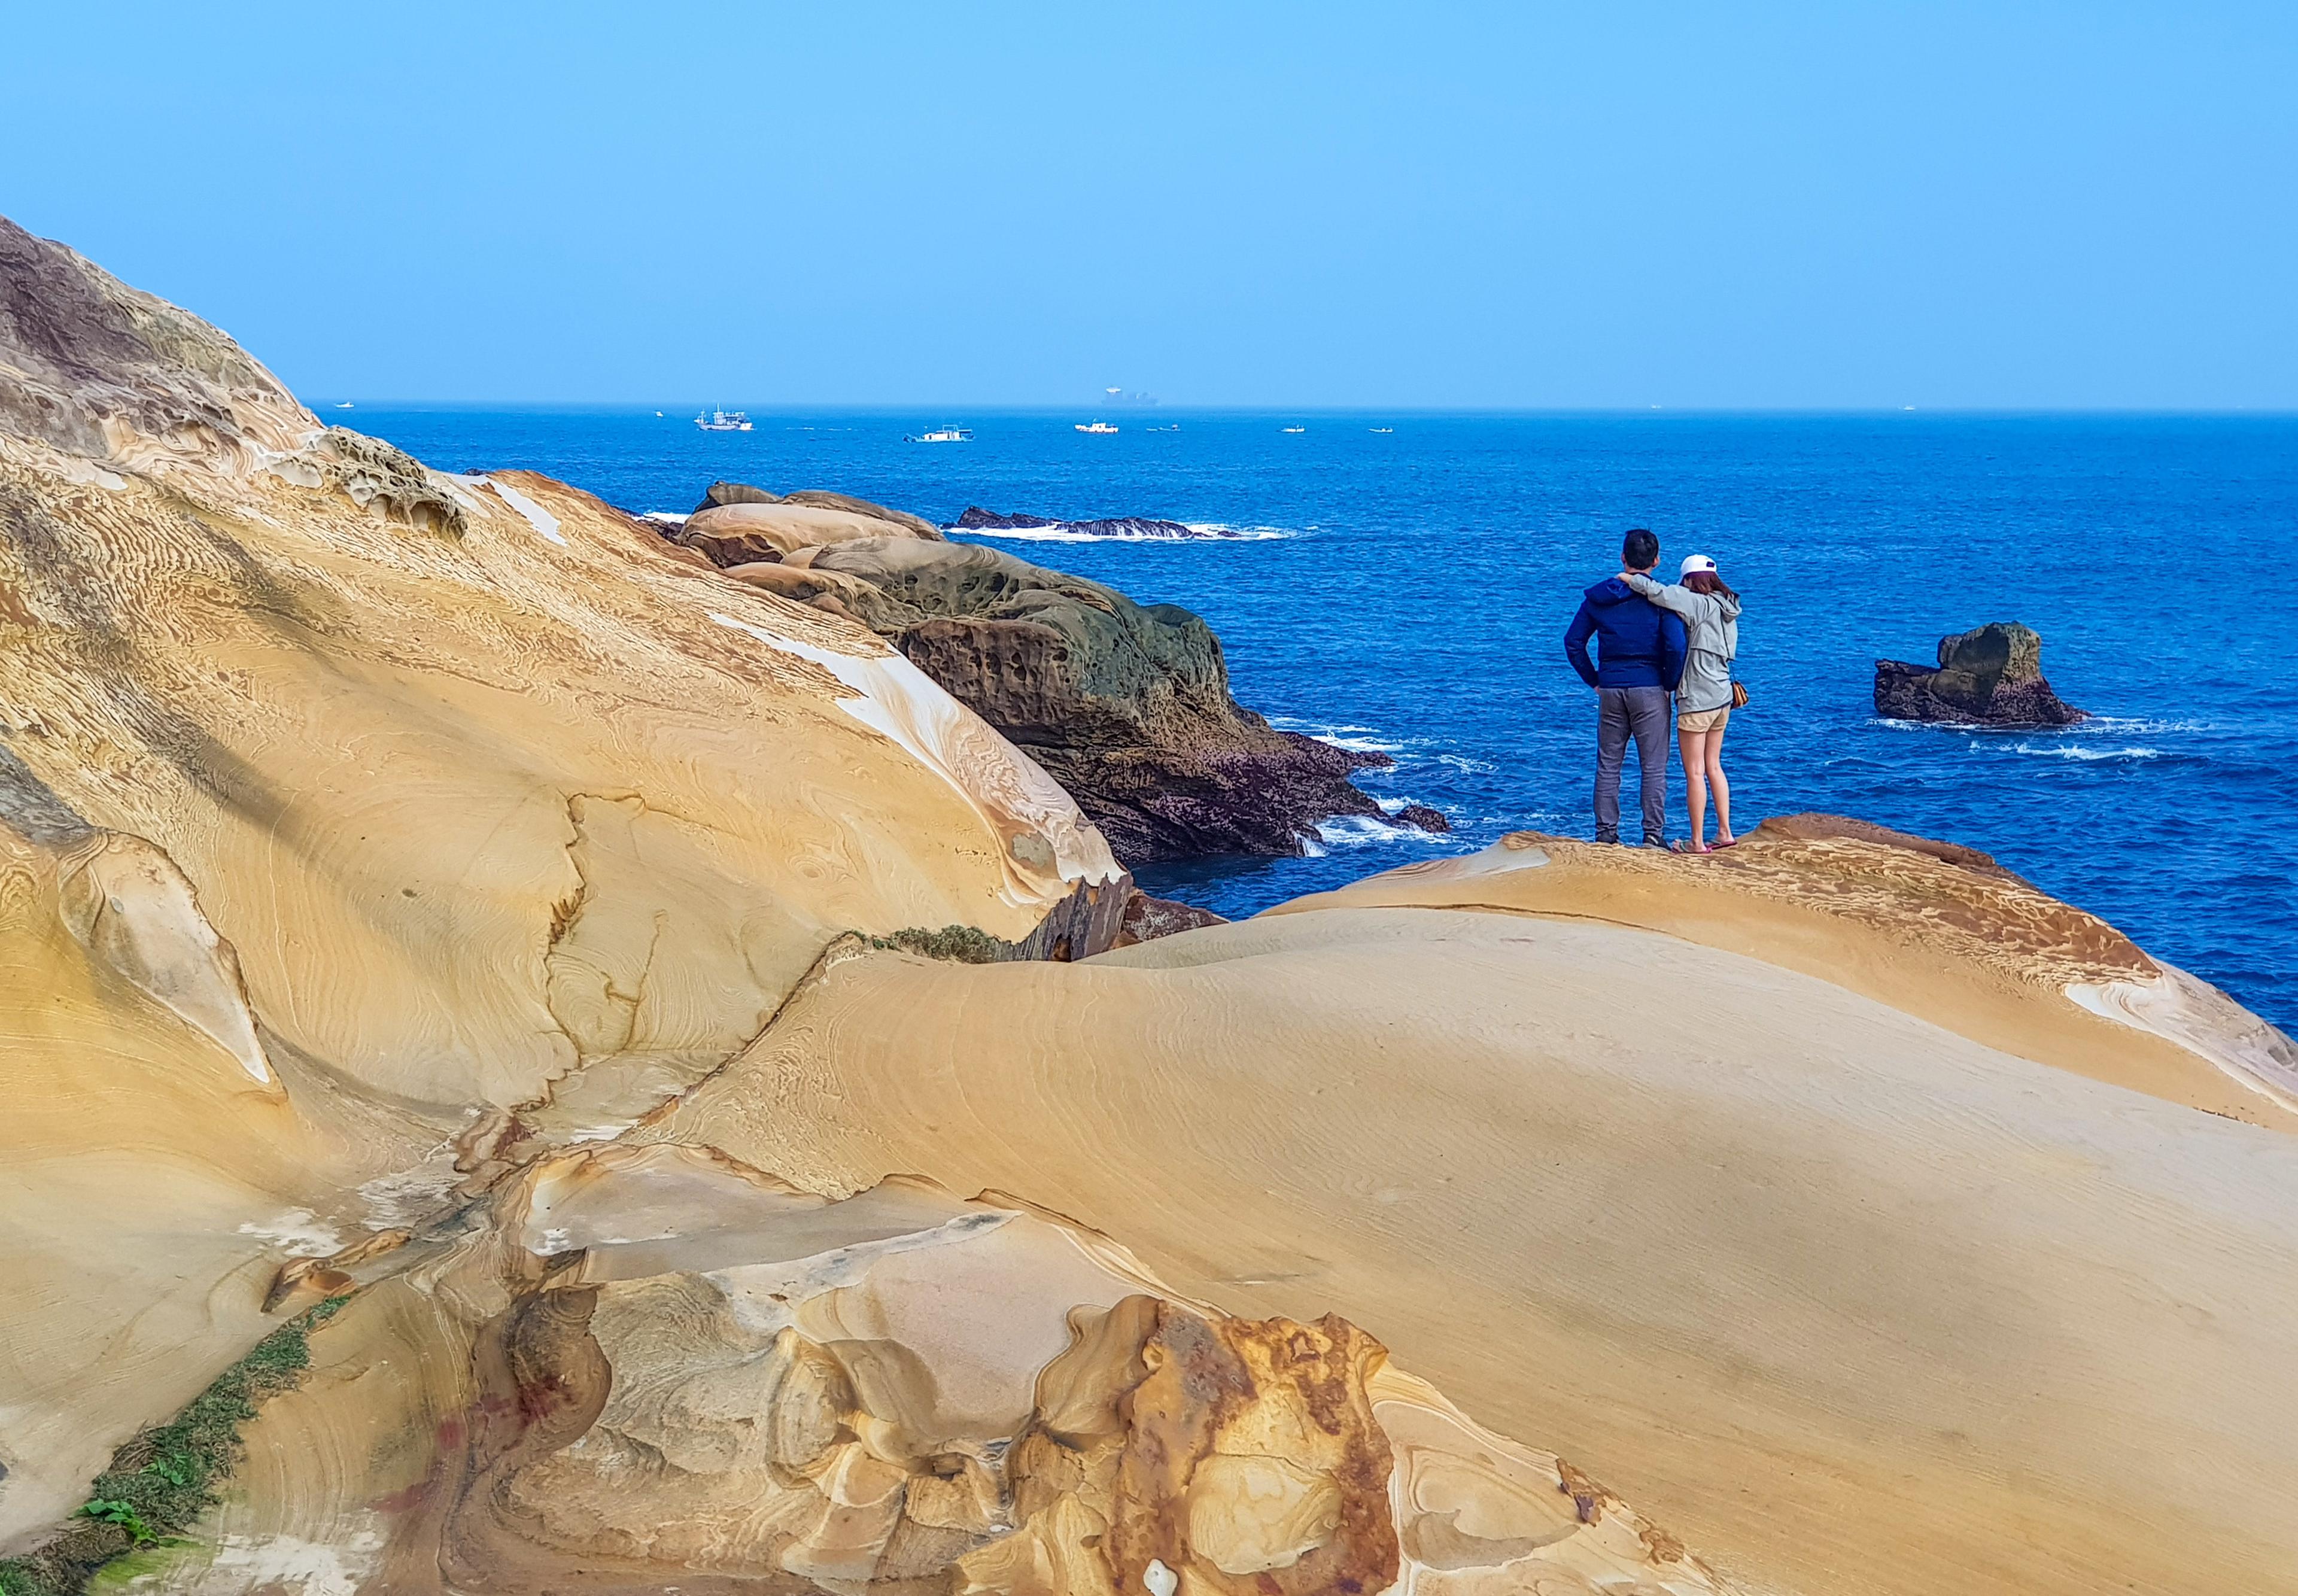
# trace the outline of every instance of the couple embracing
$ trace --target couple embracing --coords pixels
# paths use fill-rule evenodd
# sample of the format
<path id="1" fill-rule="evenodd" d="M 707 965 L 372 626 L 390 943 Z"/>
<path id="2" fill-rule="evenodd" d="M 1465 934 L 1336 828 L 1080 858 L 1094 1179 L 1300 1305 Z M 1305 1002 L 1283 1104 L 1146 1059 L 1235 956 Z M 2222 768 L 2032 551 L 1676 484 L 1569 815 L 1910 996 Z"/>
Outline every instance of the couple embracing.
<path id="1" fill-rule="evenodd" d="M 1732 846 L 1729 787 L 1720 755 L 1732 707 L 1746 701 L 1732 678 L 1740 601 L 1707 556 L 1693 555 L 1682 561 L 1680 583 L 1665 586 L 1651 576 L 1659 557 L 1659 540 L 1647 529 L 1634 529 L 1624 538 L 1622 572 L 1589 588 L 1564 640 L 1574 669 L 1599 693 L 1598 753 L 1594 802 L 1599 842 L 1618 843 L 1619 790 L 1625 747 L 1633 736 L 1641 769 L 1644 846 L 1666 848 L 1666 735 L 1672 692 L 1675 727 L 1687 781 L 1690 839 L 1675 845 L 1675 852 L 1711 852 L 1704 833 L 1709 793 L 1716 805 L 1716 848 Z M 1587 646 L 1591 636 L 1597 641 L 1597 660 L 1591 665 Z"/>

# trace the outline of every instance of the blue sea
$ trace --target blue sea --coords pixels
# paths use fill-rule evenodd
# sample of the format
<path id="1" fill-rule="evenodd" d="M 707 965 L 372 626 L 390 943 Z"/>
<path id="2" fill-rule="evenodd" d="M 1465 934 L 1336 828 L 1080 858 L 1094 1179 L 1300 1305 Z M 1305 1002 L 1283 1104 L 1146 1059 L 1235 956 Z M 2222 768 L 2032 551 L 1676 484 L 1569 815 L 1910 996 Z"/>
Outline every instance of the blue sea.
<path id="1" fill-rule="evenodd" d="M 1391 805 L 1429 803 L 1451 817 L 1451 836 L 1343 820 L 1310 858 L 1208 862 L 1143 872 L 1144 885 L 1233 916 L 1430 855 L 1476 848 L 1514 828 L 1589 835 L 1593 700 L 1565 662 L 1559 641 L 1584 586 L 1616 570 L 1621 532 L 1644 525 L 1662 537 L 1664 570 L 1691 551 L 1712 555 L 1745 600 L 1740 666 L 1754 702 L 1733 719 L 1724 751 L 1740 831 L 1770 814 L 1830 810 L 1975 847 L 2298 1031 L 2298 702 L 2282 587 L 2298 569 L 2298 418 L 1368 415 L 1120 411 L 1115 436 L 1076 432 L 1089 414 L 757 414 L 752 433 L 703 434 L 689 411 L 358 409 L 327 412 L 445 468 L 533 467 L 635 511 L 690 510 L 713 479 L 844 491 L 949 522 L 969 505 L 1062 518 L 1157 516 L 1229 533 L 1192 542 L 990 540 L 1019 555 L 1203 614 L 1223 638 L 1237 699 L 1280 725 L 1394 758 L 1361 784 Z M 1879 720 L 1871 702 L 1876 657 L 1930 661 L 1941 634 L 2013 618 L 2038 630 L 2052 684 L 2096 718 L 2063 732 L 1973 732 Z M 971 427 L 971 443 L 909 444 L 904 435 L 944 420 Z M 1672 828 L 1682 830 L 1681 776 L 1674 776 Z"/>

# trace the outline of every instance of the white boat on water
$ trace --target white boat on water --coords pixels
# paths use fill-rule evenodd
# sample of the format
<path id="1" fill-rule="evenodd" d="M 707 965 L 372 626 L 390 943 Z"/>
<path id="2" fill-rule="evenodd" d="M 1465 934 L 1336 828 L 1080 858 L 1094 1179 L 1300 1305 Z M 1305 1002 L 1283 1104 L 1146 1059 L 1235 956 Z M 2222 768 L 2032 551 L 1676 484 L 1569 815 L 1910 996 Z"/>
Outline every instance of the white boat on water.
<path id="1" fill-rule="evenodd" d="M 1306 430 L 1305 426 L 1291 426 L 1280 429 L 1286 434 L 1303 434 Z"/>
<path id="2" fill-rule="evenodd" d="M 1098 420 L 1087 424 L 1076 424 L 1075 430 L 1081 433 L 1097 434 L 1116 434 L 1120 430 L 1118 426 Z"/>
<path id="3" fill-rule="evenodd" d="M 754 425 L 744 411 L 719 409 L 707 414 L 698 414 L 694 423 L 699 429 L 708 432 L 748 432 L 754 430 Z"/>
<path id="4" fill-rule="evenodd" d="M 971 442 L 972 434 L 970 429 L 947 425 L 944 425 L 913 435 L 905 435 L 905 442 L 928 443 Z"/>
<path id="5" fill-rule="evenodd" d="M 1376 434 L 1393 434 L 1395 429 L 1392 426 L 1368 428 L 1369 432 Z"/>

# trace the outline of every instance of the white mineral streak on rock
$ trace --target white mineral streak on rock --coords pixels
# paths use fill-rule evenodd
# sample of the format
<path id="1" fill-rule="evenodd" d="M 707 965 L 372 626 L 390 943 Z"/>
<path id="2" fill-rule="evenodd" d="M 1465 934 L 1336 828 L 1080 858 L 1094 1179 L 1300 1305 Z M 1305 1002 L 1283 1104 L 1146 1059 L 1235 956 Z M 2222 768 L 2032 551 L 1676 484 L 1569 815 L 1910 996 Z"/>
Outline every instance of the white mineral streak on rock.
<path id="1" fill-rule="evenodd" d="M 560 547 L 571 546 L 561 531 L 558 518 L 533 499 L 503 483 L 492 477 L 482 479 L 487 486 L 520 514 L 544 539 Z"/>
<path id="2" fill-rule="evenodd" d="M 258 1537 L 227 1536 L 218 1548 L 211 1569 L 216 1574 L 241 1580 L 238 1589 L 282 1592 L 284 1596 L 356 1596 L 373 1572 L 384 1541 L 381 1534 L 370 1529 L 330 1545 L 285 1535 Z"/>
<path id="3" fill-rule="evenodd" d="M 272 1087 L 276 1080 L 246 1002 L 236 952 L 215 931 L 199 907 L 191 884 L 168 855 L 138 837 L 105 832 L 61 874 L 60 907 L 66 925 L 88 953 L 221 1046 L 255 1082 Z"/>
<path id="4" fill-rule="evenodd" d="M 900 746 L 946 780 L 1007 843 L 1004 897 L 1018 906 L 1055 901 L 1077 881 L 1108 881 L 1121 873 L 1105 842 L 1065 791 L 1028 757 L 898 652 L 864 657 L 843 653 L 777 634 L 715 610 L 712 621 L 824 668 L 856 695 L 836 701 L 847 715 Z"/>
<path id="5" fill-rule="evenodd" d="M 2285 1037 L 2214 988 L 2176 967 L 2163 963 L 2162 975 L 2153 980 L 2068 984 L 2064 995 L 2087 1011 L 2160 1037 L 2201 1056 L 2233 1079 L 2284 1107 L 2298 1112 L 2298 1052 Z"/>
<path id="6" fill-rule="evenodd" d="M 341 1250 L 343 1245 L 337 1232 L 306 1209 L 291 1209 L 268 1220 L 243 1222 L 237 1228 L 237 1233 L 276 1244 L 293 1255 L 302 1257 L 327 1257 Z"/>

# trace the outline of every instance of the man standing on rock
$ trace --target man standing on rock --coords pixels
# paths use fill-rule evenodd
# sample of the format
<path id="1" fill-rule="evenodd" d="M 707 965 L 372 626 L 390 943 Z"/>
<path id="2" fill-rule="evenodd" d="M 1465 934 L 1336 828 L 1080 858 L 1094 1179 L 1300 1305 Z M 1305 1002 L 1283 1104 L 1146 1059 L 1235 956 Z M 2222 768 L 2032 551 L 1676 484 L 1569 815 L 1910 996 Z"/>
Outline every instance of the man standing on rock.
<path id="1" fill-rule="evenodd" d="M 1678 684 L 1686 655 L 1686 631 L 1682 620 L 1642 598 L 1615 575 L 1589 588 L 1564 640 L 1566 656 L 1581 677 L 1597 691 L 1599 713 L 1594 806 L 1599 843 L 1619 842 L 1619 790 L 1627 740 L 1634 738 L 1640 765 L 1644 847 L 1664 848 L 1670 695 Z M 1631 572 L 1649 573 L 1657 563 L 1660 544 L 1651 531 L 1630 530 L 1623 542 L 1623 564 Z M 1591 666 L 1587 645 L 1591 634 L 1598 639 L 1597 662 Z"/>

